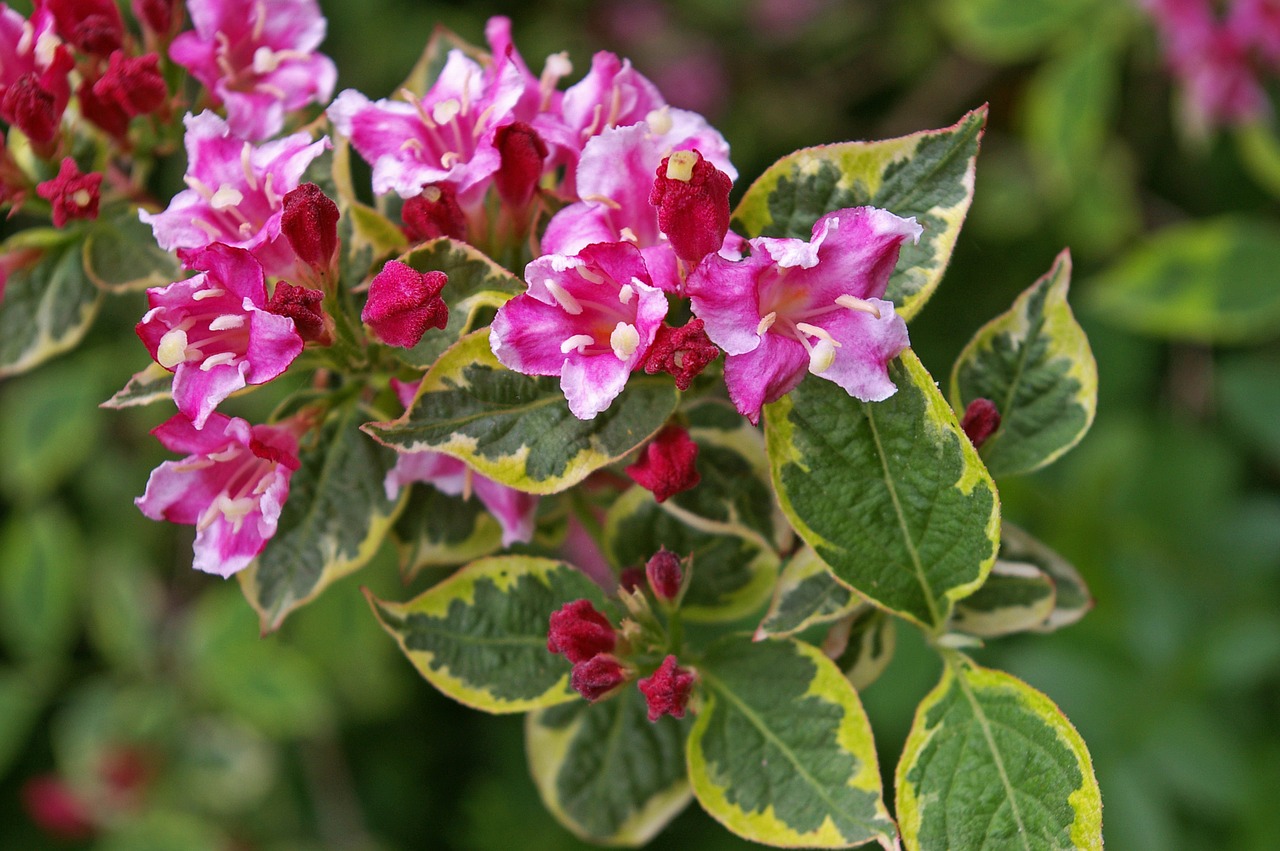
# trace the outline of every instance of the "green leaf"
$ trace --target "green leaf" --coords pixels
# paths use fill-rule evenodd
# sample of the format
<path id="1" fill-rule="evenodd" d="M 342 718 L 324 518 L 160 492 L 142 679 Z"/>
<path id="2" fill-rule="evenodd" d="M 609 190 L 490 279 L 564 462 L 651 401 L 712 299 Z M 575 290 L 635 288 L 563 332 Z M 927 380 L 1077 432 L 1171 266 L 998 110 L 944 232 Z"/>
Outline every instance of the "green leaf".
<path id="1" fill-rule="evenodd" d="M 15 513 L 0 531 L 0 632 L 14 656 L 54 663 L 75 637 L 84 555 L 77 528 L 69 518 L 55 508 L 43 508 L 31 512 Z"/>
<path id="2" fill-rule="evenodd" d="M 970 51 L 982 59 L 999 62 L 1013 62 L 1033 58 L 1065 30 L 1082 22 L 1099 4 L 1098 0 L 1039 0 L 1029 3 L 1024 0 L 952 0 L 939 6 L 942 18 L 956 39 Z"/>
<path id="3" fill-rule="evenodd" d="M 997 559 L 986 581 L 978 591 L 957 603 L 951 624 L 954 630 L 985 638 L 996 637 L 1034 629 L 1044 623 L 1054 611 L 1056 596 L 1053 580 L 1033 564 Z"/>
<path id="4" fill-rule="evenodd" d="M 962 413 L 973 400 L 984 397 L 994 403 L 1001 417 L 999 428 L 983 444 L 979 451 L 993 477 L 1027 473 L 1050 463 L 1078 443 L 1093 422 L 1097 401 L 1097 367 L 1084 331 L 1076 321 L 1067 301 L 1071 267 L 1070 254 L 1063 250 L 1049 272 L 1019 296 L 1011 308 L 982 327 L 961 352 L 951 374 L 951 398 L 956 411 Z"/>
<path id="5" fill-rule="evenodd" d="M 569 688 L 570 664 L 561 656 L 546 649 L 550 615 L 566 603 L 587 598 L 600 610 L 604 599 L 599 587 L 572 565 L 548 559 L 512 555 L 477 560 L 406 604 L 381 601 L 365 591 L 376 616 L 421 674 L 440 691 L 467 706 L 493 713 L 512 713 L 550 706 L 580 697 Z"/>
<path id="6" fill-rule="evenodd" d="M 396 520 L 393 531 L 399 553 L 401 574 L 407 578 L 412 577 L 426 567 L 463 564 L 501 549 L 502 529 L 479 500 L 447 495 L 427 484 L 411 486 L 406 506 Z"/>
<path id="7" fill-rule="evenodd" d="M 714 428 L 689 428 L 690 437 L 698 444 L 697 468 L 701 482 L 693 488 L 674 495 L 665 504 L 668 509 L 691 514 L 709 528 L 739 531 L 767 542 L 767 546 L 780 550 L 789 546 L 790 531 L 777 511 L 768 481 L 768 465 L 760 432 L 738 415 L 735 429 L 731 431 Z"/>
<path id="8" fill-rule="evenodd" d="M 808 379 L 789 395 L 765 408 L 766 436 L 775 487 L 782 509 L 797 531 L 839 579 L 878 604 L 933 630 L 944 627 L 952 603 L 979 588 L 996 556 L 999 533 L 999 505 L 994 483 L 930 376 L 910 349 L 888 368 L 898 392 L 883 402 L 861 403 L 832 382 Z"/>
<path id="9" fill-rule="evenodd" d="M 83 266 L 85 274 L 96 285 L 107 292 L 118 293 L 166 285 L 180 278 L 182 273 L 174 255 L 160 248 L 155 240 L 151 226 L 141 222 L 135 206 L 116 210 L 114 215 L 104 215 L 88 227 L 83 247 Z"/>
<path id="10" fill-rule="evenodd" d="M 783 569 L 774 590 L 772 602 L 754 636 L 757 640 L 769 637 L 787 637 L 802 631 L 813 625 L 841 619 L 863 606 L 861 597 L 835 578 L 826 564 L 822 562 L 812 548 L 805 546 L 795 554 Z"/>
<path id="11" fill-rule="evenodd" d="M 1050 632 L 1077 622 L 1093 607 L 1094 602 L 1087 586 L 1077 570 L 1059 554 L 1020 528 L 1006 521 L 1002 528 L 1002 537 L 999 556 L 996 563 L 1007 562 L 1036 567 L 1052 582 L 1054 589 L 1054 606 L 1045 619 L 1034 627 L 1034 631 Z"/>
<path id="12" fill-rule="evenodd" d="M 6 666 L 0 668 L 0 774 L 7 774 L 11 764 L 21 753 L 32 733 L 45 700 L 44 687 L 39 681 L 40 677 Z"/>
<path id="13" fill-rule="evenodd" d="M 646 703 L 638 689 L 628 686 L 612 697 L 593 704 L 581 699 L 530 714 L 526 721 L 526 749 L 533 778 L 546 808 L 568 829 L 583 840 L 610 845 L 637 846 L 645 844 L 690 802 L 692 795 L 686 773 L 684 747 L 686 725 L 667 715 L 655 722 L 648 721 Z"/>
<path id="14" fill-rule="evenodd" d="M 375 554 L 404 501 L 404 494 L 395 502 L 386 497 L 383 480 L 395 461 L 395 454 L 369 440 L 358 428 L 367 415 L 358 405 L 349 404 L 336 410 L 299 456 L 301 467 L 291 476 L 290 495 L 283 508 L 276 533 L 259 556 L 239 577 L 245 596 L 259 614 L 264 632 L 277 629 L 289 613 L 307 602 L 334 581 L 362 567 Z"/>
<path id="15" fill-rule="evenodd" d="M 1132 331 L 1164 339 L 1202 343 L 1240 344 L 1275 338 L 1280 331 L 1280 287 L 1275 287 L 1274 272 L 1280 265 L 1280 228 L 1265 220 L 1226 217 L 1171 226 L 1149 238 L 1090 283 L 1088 306 L 1098 317 Z"/>
<path id="16" fill-rule="evenodd" d="M 896 774 L 898 820 L 907 851 L 968 848 L 1008 848 L 1026 851 L 1102 848 L 1101 801 L 1088 750 L 1077 732 L 1050 699 L 1004 672 L 980 668 L 957 654 L 951 658 L 940 683 L 920 704 Z"/>
<path id="17" fill-rule="evenodd" d="M 449 318 L 445 329 L 429 331 L 414 348 L 396 351 L 410 365 L 424 369 L 435 363 L 444 351 L 477 326 L 478 313 L 485 308 L 496 309 L 516 294 L 524 292 L 525 286 L 520 280 L 481 252 L 467 244 L 446 238 L 442 238 L 423 244 L 401 257 L 400 261 L 421 272 L 440 271 L 447 275 L 449 281 L 440 295 L 449 307 Z"/>
<path id="18" fill-rule="evenodd" d="M 861 691 L 878 679 L 892 659 L 896 644 L 895 619 L 884 611 L 864 603 L 859 609 L 833 626 L 824 643 L 823 650 L 839 667 L 856 690 Z"/>
<path id="19" fill-rule="evenodd" d="M 82 262 L 81 242 L 63 235 L 60 240 L 48 245 L 29 266 L 12 270 L 7 280 L 0 306 L 0 378 L 23 372 L 77 345 L 93 322 L 102 301 L 102 295 L 86 274 Z M 11 237 L 0 249 L 0 254 L 15 250 L 20 240 Z M 25 237 L 30 231 L 18 235 Z"/>
<path id="20" fill-rule="evenodd" d="M 787 847 L 851 847 L 874 839 L 888 846 L 895 830 L 881 798 L 881 783 L 871 730 L 855 690 L 831 661 L 817 649 L 792 639 L 753 642 L 744 637 L 731 637 L 714 645 L 697 665 L 703 702 L 688 741 L 688 765 L 694 793 L 703 807 L 731 831 L 752 841 Z"/>
<path id="21" fill-rule="evenodd" d="M 605 520 L 604 549 L 615 567 L 642 566 L 663 546 L 682 557 L 692 555 L 692 573 L 681 603 L 681 615 L 691 621 L 731 621 L 756 611 L 766 599 L 777 577 L 779 558 L 767 541 L 733 530 L 706 523 L 686 512 L 674 513 L 669 501 L 658 505 L 647 490 L 637 486 L 625 492 L 610 508 Z"/>
<path id="22" fill-rule="evenodd" d="M 110 409 L 121 409 L 138 406 L 143 406 L 172 397 L 172 389 L 173 373 L 153 361 L 142 370 L 131 377 L 124 387 L 98 407 Z"/>
<path id="23" fill-rule="evenodd" d="M 851 142 L 803 149 L 785 157 L 766 170 L 747 191 L 733 214 L 739 230 L 747 235 L 810 239 L 813 223 L 824 214 L 838 209 L 867 205 L 885 208 L 900 216 L 914 216 L 925 230 L 918 245 L 904 245 L 884 298 L 893 301 L 899 314 L 908 320 L 919 312 L 938 284 L 947 265 L 973 196 L 975 160 L 986 119 L 986 106 L 968 113 L 952 127 L 876 142 Z"/>
<path id="24" fill-rule="evenodd" d="M 667 376 L 632 376 L 627 387 L 608 409 L 591 420 L 579 420 L 571 414 L 556 378 L 526 376 L 503 368 L 490 349 L 488 327 L 468 335 L 438 360 L 424 378 L 413 403 L 397 421 L 366 424 L 365 430 L 381 443 L 401 452 L 436 450 L 465 461 L 480 474 L 521 491 L 544 494 L 566 490 L 597 469 L 626 455 L 654 435 L 675 409 L 678 394 Z"/>

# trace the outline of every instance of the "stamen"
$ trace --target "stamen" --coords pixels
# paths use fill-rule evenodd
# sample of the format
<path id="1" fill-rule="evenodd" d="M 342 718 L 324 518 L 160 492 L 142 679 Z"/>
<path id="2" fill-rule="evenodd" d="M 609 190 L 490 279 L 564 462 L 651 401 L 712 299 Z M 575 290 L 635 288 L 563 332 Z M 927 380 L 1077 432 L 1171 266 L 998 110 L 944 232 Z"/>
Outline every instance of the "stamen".
<path id="1" fill-rule="evenodd" d="M 629 284 L 624 284 L 619 290 L 618 295 L 618 299 L 622 305 L 629 304 L 636 292 L 634 288 Z"/>
<path id="2" fill-rule="evenodd" d="M 614 354 L 621 361 L 625 361 L 633 355 L 639 345 L 640 339 L 638 331 L 633 325 L 623 322 L 618 322 L 610 336 L 610 344 Z"/>
<path id="3" fill-rule="evenodd" d="M 431 114 L 434 121 L 438 124 L 446 124 L 453 120 L 459 113 L 462 108 L 460 102 L 456 99 L 450 98 L 435 105 L 432 109 Z"/>
<path id="4" fill-rule="evenodd" d="M 265 29 L 267 12 L 265 0 L 260 0 L 255 6 L 256 15 L 252 32 L 252 39 L 256 41 L 260 40 Z"/>
<path id="5" fill-rule="evenodd" d="M 873 316 L 877 319 L 881 319 L 881 313 L 879 308 L 874 304 L 866 300 L 845 294 L 840 296 L 835 299 L 835 303 L 840 306 L 848 309 L 869 314 Z"/>
<path id="6" fill-rule="evenodd" d="M 563 287 L 551 279 L 545 279 L 544 285 L 555 301 L 563 310 L 571 315 L 579 315 L 583 312 L 583 308 L 576 298 Z"/>
<path id="7" fill-rule="evenodd" d="M 638 237 L 630 227 L 623 227 L 619 234 L 621 240 L 635 244 L 639 242 Z"/>
<path id="8" fill-rule="evenodd" d="M 757 335 L 762 336 L 770 329 L 777 320 L 777 316 L 776 312 L 772 311 L 759 320 L 756 331 Z"/>
<path id="9" fill-rule="evenodd" d="M 229 364 L 235 361 L 237 356 L 232 352 L 221 352 L 210 356 L 203 361 L 200 366 L 201 371 L 209 371 L 216 367 Z"/>
<path id="10" fill-rule="evenodd" d="M 252 147 L 250 143 L 246 141 L 241 150 L 241 163 L 247 186 L 255 192 L 258 188 L 258 182 L 253 170 L 251 161 Z"/>
<path id="11" fill-rule="evenodd" d="M 215 192 L 198 178 L 189 174 L 184 176 L 184 181 L 189 187 L 195 191 L 206 201 L 210 201 Z"/>
<path id="12" fill-rule="evenodd" d="M 618 202 L 605 196 L 599 195 L 586 195 L 580 200 L 593 202 L 601 204 L 614 210 L 620 210 L 622 205 Z"/>
<path id="13" fill-rule="evenodd" d="M 665 105 L 657 109 L 651 111 L 647 114 L 645 119 L 651 133 L 656 136 L 664 136 L 671 131 L 673 125 L 673 121 L 670 115 L 670 110 L 669 106 Z"/>
<path id="14" fill-rule="evenodd" d="M 89 204 L 93 198 L 89 190 L 81 189 L 72 194 L 72 199 L 76 205 L 83 207 Z"/>
<path id="15" fill-rule="evenodd" d="M 200 301 L 209 298 L 213 298 L 221 296 L 225 294 L 225 289 L 216 287 L 209 288 L 197 291 L 192 296 L 193 300 Z"/>
<path id="16" fill-rule="evenodd" d="M 244 199 L 243 194 L 238 190 L 232 187 L 224 185 L 219 188 L 209 199 L 210 206 L 219 211 L 241 204 Z"/>
<path id="17" fill-rule="evenodd" d="M 243 315 L 229 314 L 225 314 L 219 316 L 209 323 L 209 331 L 222 331 L 229 330 L 241 327 L 245 324 L 246 319 Z"/>
<path id="18" fill-rule="evenodd" d="M 572 336 L 564 341 L 560 347 L 562 354 L 567 354 L 575 350 L 582 353 L 586 346 L 590 345 L 595 342 L 592 336 L 584 334 L 578 334 Z"/>
<path id="19" fill-rule="evenodd" d="M 188 338 L 186 332 L 180 328 L 173 328 L 166 332 L 162 337 L 157 348 L 157 362 L 167 369 L 173 369 L 178 365 L 185 362 L 188 344 Z"/>
<path id="20" fill-rule="evenodd" d="M 820 375 L 832 366 L 835 358 L 835 346 L 839 344 L 826 339 L 820 339 L 816 345 L 810 350 L 809 370 L 812 374 Z"/>
<path id="21" fill-rule="evenodd" d="M 445 169 L 450 169 L 463 158 L 461 156 L 458 152 L 449 151 L 442 155 L 440 159 L 441 167 Z"/>
<path id="22" fill-rule="evenodd" d="M 794 324 L 798 331 L 811 336 L 817 337 L 822 341 L 836 348 L 842 347 L 841 343 L 833 338 L 828 331 L 820 327 L 803 322 L 798 322 Z"/>
<path id="23" fill-rule="evenodd" d="M 541 95 L 541 111 L 548 111 L 551 99 L 557 87 L 559 80 L 572 72 L 572 65 L 566 52 L 561 52 L 547 57 L 539 83 Z"/>
<path id="24" fill-rule="evenodd" d="M 576 267 L 577 273 L 583 278 L 589 282 L 595 284 L 600 284 L 604 282 L 604 277 L 580 265 Z"/>
<path id="25" fill-rule="evenodd" d="M 240 447 L 232 445 L 218 452 L 210 453 L 207 457 L 212 461 L 218 463 L 225 463 L 237 457 L 242 451 Z"/>
<path id="26" fill-rule="evenodd" d="M 218 241 L 222 239 L 223 235 L 223 229 L 204 220 L 194 216 L 191 221 L 194 225 L 198 227 L 211 237 L 211 241 Z"/>

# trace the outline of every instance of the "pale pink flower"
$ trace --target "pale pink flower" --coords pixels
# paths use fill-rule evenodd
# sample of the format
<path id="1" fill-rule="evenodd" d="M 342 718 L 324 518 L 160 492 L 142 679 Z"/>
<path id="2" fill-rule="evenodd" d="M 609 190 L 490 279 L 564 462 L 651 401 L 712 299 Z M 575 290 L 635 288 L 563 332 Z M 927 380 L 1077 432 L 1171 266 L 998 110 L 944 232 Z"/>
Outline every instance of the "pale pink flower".
<path id="1" fill-rule="evenodd" d="M 251 425 L 244 420 L 214 413 L 201 429 L 180 412 L 152 432 L 168 450 L 188 455 L 180 461 L 165 461 L 151 473 L 144 495 L 134 502 L 148 518 L 196 526 L 193 568 L 226 577 L 248 566 L 275 533 L 281 510 L 289 494 L 290 476 L 299 467 L 297 435 L 291 426 Z"/>
<path id="2" fill-rule="evenodd" d="M 337 70 L 331 59 L 315 52 L 324 38 L 327 24 L 315 0 L 187 0 L 187 7 L 195 30 L 179 34 L 172 42 L 169 53 L 174 62 L 185 67 L 225 105 L 232 133 L 251 142 L 271 137 L 283 128 L 286 113 L 313 103 L 328 102 L 336 82 Z"/>
<path id="3" fill-rule="evenodd" d="M 708 255 L 689 276 L 688 290 L 694 314 L 704 321 L 706 334 L 726 352 L 725 377 L 731 399 L 742 414 L 757 423 L 762 405 L 779 399 L 799 383 L 807 371 L 834 382 L 861 401 L 881 401 L 897 390 L 887 375 L 887 364 L 909 344 L 905 322 L 882 297 L 904 241 L 917 239 L 922 230 L 913 218 L 904 219 L 879 208 L 862 207 L 838 210 L 821 217 L 813 226 L 811 240 L 760 237 L 749 241 L 750 256 L 735 261 L 718 254 Z"/>
<path id="4" fill-rule="evenodd" d="M 176 194 L 165 211 L 156 214 L 140 211 L 140 220 L 151 225 L 158 245 L 168 250 L 198 248 L 217 242 L 251 251 L 270 275 L 285 277 L 295 274 L 296 256 L 280 229 L 285 195 L 298 186 L 308 165 L 330 146 L 327 136 L 315 142 L 304 132 L 256 146 L 231 132 L 228 123 L 210 111 L 185 117 L 188 164 L 185 180 L 190 188 Z"/>
<path id="5" fill-rule="evenodd" d="M 174 372 L 173 396 L 178 408 L 197 428 L 202 428 L 217 406 L 232 393 L 249 385 L 263 384 L 282 374 L 303 349 L 303 341 L 292 319 L 268 311 L 263 269 L 249 252 L 217 243 L 187 255 L 188 266 L 201 272 L 190 278 L 147 291 L 150 308 L 135 329 L 157 363 Z"/>
<path id="6" fill-rule="evenodd" d="M 507 368 L 529 375 L 559 376 L 571 412 L 580 419 L 593 419 L 621 393 L 631 372 L 641 364 L 669 307 L 665 295 L 653 285 L 640 252 L 629 244 L 613 243 L 588 246 L 576 255 L 543 255 L 526 267 L 527 292 L 509 301 L 500 308 L 491 325 L 490 341 L 494 353 Z"/>

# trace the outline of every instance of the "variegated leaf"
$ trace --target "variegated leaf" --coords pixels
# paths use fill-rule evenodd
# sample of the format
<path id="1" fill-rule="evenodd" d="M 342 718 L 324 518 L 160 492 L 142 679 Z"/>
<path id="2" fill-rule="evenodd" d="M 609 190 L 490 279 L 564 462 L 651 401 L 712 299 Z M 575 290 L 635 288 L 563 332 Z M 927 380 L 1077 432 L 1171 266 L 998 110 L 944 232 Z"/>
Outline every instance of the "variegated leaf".
<path id="1" fill-rule="evenodd" d="M 550 615 L 570 600 L 589 599 L 598 608 L 605 606 L 600 589 L 580 571 L 566 563 L 542 558 L 506 556 L 477 560 L 404 605 L 378 600 L 366 592 L 379 620 L 421 674 L 444 694 L 471 707 L 493 713 L 522 712 L 581 698 L 569 688 L 570 663 L 546 648 Z"/>
<path id="2" fill-rule="evenodd" d="M 1049 272 L 1018 297 L 1011 308 L 982 327 L 962 351 L 952 371 L 951 396 L 956 411 L 961 414 L 974 399 L 985 398 L 994 403 L 1001 417 L 999 428 L 982 444 L 979 453 L 994 477 L 1026 473 L 1049 464 L 1079 442 L 1094 420 L 1097 397 L 1097 367 L 1086 336 L 1066 302 L 1071 270 L 1070 252 L 1062 251 Z"/>
<path id="3" fill-rule="evenodd" d="M 1033 631 L 1050 632 L 1077 622 L 1093 607 L 1094 602 L 1088 587 L 1074 566 L 1052 549 L 1020 528 L 1006 522 L 1002 526 L 1000 551 L 997 562 L 1008 561 L 1034 566 L 1051 580 L 1055 591 L 1053 608 L 1041 622 L 1033 627 Z"/>
<path id="4" fill-rule="evenodd" d="M 861 597 L 835 578 L 828 567 L 809 546 L 804 546 L 792 557 L 783 569 L 775 586 L 770 606 L 754 636 L 758 640 L 768 637 L 784 637 L 793 635 L 814 625 L 842 619 L 864 605 Z"/>
<path id="5" fill-rule="evenodd" d="M 692 797 L 685 764 L 684 744 L 688 724 L 665 715 L 656 722 L 648 721 L 646 704 L 639 690 L 630 685 L 608 699 L 593 704 L 581 699 L 531 713 L 526 720 L 526 748 L 530 769 L 543 802 L 558 821 L 580 838 L 596 843 L 621 846 L 642 846 L 687 806 Z"/>
<path id="6" fill-rule="evenodd" d="M 0 245 L 0 255 L 12 252 L 32 252 L 28 263 L 9 272 L 0 304 L 0 378 L 24 372 L 78 344 L 93 322 L 102 301 L 102 294 L 85 272 L 83 264 L 83 244 L 75 234 L 38 228 L 21 232 Z"/>
<path id="7" fill-rule="evenodd" d="M 968 113 L 952 127 L 881 141 L 843 143 L 803 149 L 784 157 L 764 172 L 746 192 L 733 215 L 739 230 L 749 236 L 810 238 L 813 223 L 824 214 L 838 209 L 867 205 L 883 208 L 903 217 L 914 216 L 925 230 L 917 245 L 904 245 L 885 296 L 907 320 L 917 314 L 936 288 L 947 265 L 973 196 L 975 160 L 986 119 L 986 106 Z"/>
<path id="8" fill-rule="evenodd" d="M 1056 595 L 1053 581 L 1035 565 L 998 558 L 984 584 L 978 591 L 957 603 L 951 623 L 952 628 L 971 635 L 989 638 L 1035 629 L 1045 622 L 1054 611 Z"/>
<path id="9" fill-rule="evenodd" d="M 111 409 L 121 409 L 138 406 L 143 406 L 172 397 L 172 389 L 173 373 L 153 361 L 142 370 L 132 376 L 125 386 L 99 407 Z"/>
<path id="10" fill-rule="evenodd" d="M 883 402 L 862 403 L 831 382 L 809 378 L 789 395 L 765 408 L 766 436 L 778 501 L 795 529 L 841 581 L 882 606 L 933 630 L 943 629 L 953 602 L 978 589 L 995 559 L 999 534 L 999 506 L 994 484 L 931 377 L 909 349 L 888 370 L 898 392 Z"/>
<path id="11" fill-rule="evenodd" d="M 896 643 L 896 630 L 895 619 L 884 611 L 863 603 L 856 611 L 848 615 L 832 627 L 822 648 L 836 663 L 857 691 L 861 691 L 880 677 L 892 659 Z"/>
<path id="12" fill-rule="evenodd" d="M 978 667 L 962 656 L 951 654 L 940 684 L 921 702 L 896 773 L 898 821 L 906 851 L 940 851 L 963 848 L 1005 848 L 1023 851 L 1060 851 L 1064 849 L 1102 849 L 1101 797 L 1086 744 L 1058 708 L 1045 696 L 1007 673 Z"/>
<path id="13" fill-rule="evenodd" d="M 405 508 L 399 515 L 392 531 L 399 551 L 401 574 L 407 578 L 414 577 L 422 568 L 461 564 L 495 552 L 501 548 L 502 530 L 498 523 L 479 501 L 446 494 L 427 484 L 419 484 L 411 487 Z"/>
<path id="14" fill-rule="evenodd" d="M 151 227 L 139 220 L 137 209 L 130 207 L 106 212 L 88 227 L 83 249 L 83 264 L 86 275 L 97 286 L 109 292 L 123 292 L 167 285 L 183 276 L 174 254 L 160 248 L 156 242 Z"/>
<path id="15" fill-rule="evenodd" d="M 568 489 L 595 470 L 626 455 L 654 434 L 674 411 L 678 397 L 668 377 L 631 376 L 628 386 L 609 408 L 590 421 L 572 416 L 556 378 L 532 377 L 507 370 L 497 360 L 489 346 L 487 327 L 465 337 L 444 355 L 426 375 L 410 408 L 397 421 L 368 424 L 364 429 L 382 444 L 402 452 L 434 450 L 459 458 L 486 477 L 525 492 L 546 494 Z"/>
<path id="16" fill-rule="evenodd" d="M 814 647 L 792 639 L 753 642 L 745 637 L 730 637 L 714 645 L 696 666 L 703 703 L 688 741 L 688 764 L 694 793 L 705 810 L 735 833 L 754 842 L 787 847 L 842 848 L 875 840 L 889 845 L 895 829 L 882 801 L 881 782 L 871 729 L 856 692 L 832 662 Z"/>

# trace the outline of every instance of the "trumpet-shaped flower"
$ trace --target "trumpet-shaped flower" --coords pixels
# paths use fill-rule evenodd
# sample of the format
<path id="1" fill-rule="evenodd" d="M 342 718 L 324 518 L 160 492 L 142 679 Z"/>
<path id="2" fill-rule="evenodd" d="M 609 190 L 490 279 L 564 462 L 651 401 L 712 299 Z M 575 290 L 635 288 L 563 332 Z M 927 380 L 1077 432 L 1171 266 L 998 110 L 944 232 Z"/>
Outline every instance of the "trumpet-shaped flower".
<path id="1" fill-rule="evenodd" d="M 338 75 L 334 64 L 328 57 L 315 52 L 324 38 L 327 24 L 315 0 L 186 0 L 195 30 L 179 34 L 170 45 L 170 58 L 185 67 L 225 105 L 232 134 L 255 142 L 273 136 L 284 127 L 285 113 L 314 102 L 323 103 L 330 99 Z"/>
<path id="2" fill-rule="evenodd" d="M 181 412 L 152 431 L 169 451 L 188 454 L 183 460 L 164 462 L 151 473 L 144 495 L 134 501 L 146 517 L 196 526 L 193 567 L 198 570 L 227 577 L 249 565 L 276 532 L 279 515 L 289 493 L 290 476 L 299 467 L 297 437 L 289 426 L 251 425 L 244 420 L 215 413 L 201 429 Z"/>
<path id="3" fill-rule="evenodd" d="M 903 242 L 917 239 L 922 230 L 913 218 L 904 219 L 879 208 L 862 207 L 838 210 L 821 217 L 813 226 L 811 240 L 763 237 L 750 240 L 751 256 L 735 261 L 718 254 L 708 255 L 689 276 L 688 289 L 694 313 L 703 320 L 708 337 L 726 352 L 725 377 L 731 398 L 740 412 L 756 424 L 763 404 L 779 399 L 797 385 L 807 371 L 834 382 L 862 401 L 880 401 L 897 390 L 887 375 L 887 364 L 909 344 L 905 322 L 894 311 L 892 303 L 882 299 Z"/>
<path id="4" fill-rule="evenodd" d="M 189 188 L 175 195 L 165 211 L 155 214 L 139 212 L 141 220 L 151 225 L 157 242 L 167 250 L 198 248 L 217 242 L 251 251 L 271 276 L 292 276 L 297 258 L 280 228 L 286 194 L 297 188 L 308 165 L 330 145 L 327 136 L 313 143 L 305 132 L 257 146 L 234 134 L 226 122 L 210 111 L 185 117 L 188 164 L 185 180 Z"/>
<path id="5" fill-rule="evenodd" d="M 180 412 L 192 421 L 194 428 L 202 428 L 220 402 L 244 386 L 266 383 L 281 374 L 301 351 L 304 343 L 292 319 L 269 311 L 262 267 L 249 252 L 217 243 L 188 255 L 188 266 L 201 272 L 185 280 L 148 290 L 149 309 L 135 329 L 157 363 L 174 372 L 173 396 Z"/>
<path id="6" fill-rule="evenodd" d="M 624 243 L 590 245 L 575 256 L 547 255 L 534 260 L 525 268 L 528 291 L 503 305 L 492 322 L 490 340 L 494 354 L 510 369 L 530 375 L 559 376 L 571 412 L 580 419 L 591 419 L 608 407 L 625 386 L 629 374 L 642 363 L 668 308 L 665 295 L 653 286 L 639 249 Z"/>

